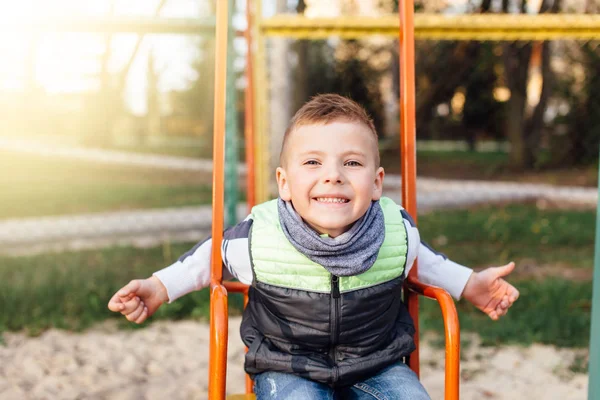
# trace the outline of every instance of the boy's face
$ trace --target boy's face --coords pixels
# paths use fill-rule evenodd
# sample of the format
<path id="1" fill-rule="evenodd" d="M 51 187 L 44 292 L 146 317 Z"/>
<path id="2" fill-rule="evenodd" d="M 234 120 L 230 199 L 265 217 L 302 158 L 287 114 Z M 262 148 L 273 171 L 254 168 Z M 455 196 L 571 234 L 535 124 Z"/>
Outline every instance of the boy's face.
<path id="1" fill-rule="evenodd" d="M 280 197 L 286 201 L 291 201 L 295 209 L 307 224 L 320 233 L 335 237 L 347 231 L 353 223 L 365 214 L 373 200 L 381 198 L 384 169 L 378 166 L 376 157 L 378 150 L 376 138 L 368 128 L 362 124 L 353 122 L 333 122 L 325 125 L 307 125 L 299 127 L 291 133 L 286 144 L 282 167 L 277 168 L 277 180 Z"/>

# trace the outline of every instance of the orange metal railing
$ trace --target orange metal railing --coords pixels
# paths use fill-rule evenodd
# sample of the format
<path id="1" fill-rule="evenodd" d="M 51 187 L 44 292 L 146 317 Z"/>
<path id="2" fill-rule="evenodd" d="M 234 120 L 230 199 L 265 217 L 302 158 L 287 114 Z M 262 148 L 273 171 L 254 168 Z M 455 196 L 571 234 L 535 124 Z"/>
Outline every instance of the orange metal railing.
<path id="1" fill-rule="evenodd" d="M 228 22 L 228 1 L 218 1 L 216 9 L 216 46 L 215 63 L 213 157 L 212 236 L 212 246 L 210 296 L 210 352 L 209 381 L 209 400 L 224 400 L 226 382 L 228 317 L 227 300 L 227 291 L 222 284 L 222 264 L 221 247 L 223 231 L 224 199 L 224 157 L 226 94 L 227 38 Z"/>
<path id="2" fill-rule="evenodd" d="M 217 2 L 217 32 L 216 36 L 214 142 L 212 254 L 211 267 L 211 288 L 209 394 L 209 400 L 221 400 L 225 398 L 227 357 L 227 338 L 228 324 L 227 291 L 244 293 L 244 304 L 248 303 L 248 286 L 237 282 L 227 282 L 222 285 L 222 273 L 221 248 L 223 225 L 225 98 L 227 23 L 227 1 Z M 401 131 L 402 191 L 403 205 L 416 221 L 416 164 L 415 125 L 414 48 L 413 0 L 406 0 L 400 4 L 400 37 Z M 417 280 L 417 265 L 415 264 L 407 280 L 407 285 L 411 290 L 407 291 L 407 303 L 417 331 L 415 338 L 417 349 L 411 356 L 409 362 L 412 369 L 419 375 L 418 330 L 418 294 L 437 300 L 441 307 L 445 325 L 446 353 L 445 398 L 449 400 L 459 400 L 459 357 L 460 341 L 458 316 L 452 299 L 446 291 L 423 284 Z M 247 141 L 246 152 L 249 209 L 255 204 L 254 185 L 254 112 L 251 49 L 251 0 L 247 0 L 247 10 L 248 28 L 245 33 L 248 46 L 248 84 L 246 90 L 246 119 L 245 136 Z M 246 393 L 252 393 L 252 381 L 247 377 L 246 382 Z"/>
<path id="3" fill-rule="evenodd" d="M 414 52 L 414 20 L 413 1 L 406 0 L 399 3 L 400 30 L 399 34 L 400 96 L 400 123 L 401 129 L 400 134 L 401 152 L 402 202 L 403 206 L 416 222 L 417 218 L 416 187 L 415 100 L 415 78 L 414 67 L 415 63 Z M 416 332 L 415 337 L 416 350 L 410 355 L 409 366 L 419 377 L 419 330 L 418 307 L 418 296 L 415 292 L 406 291 L 405 298 L 409 312 L 413 319 Z M 417 279 L 418 264 L 416 261 L 409 273 L 413 279 Z"/>
<path id="4" fill-rule="evenodd" d="M 408 285 L 410 289 L 426 297 L 437 300 L 441 308 L 445 331 L 445 400 L 459 400 L 459 374 L 460 352 L 460 332 L 458 316 L 453 299 L 445 290 L 423 284 L 413 277 L 409 275 L 408 280 Z"/>
<path id="5" fill-rule="evenodd" d="M 406 0 L 399 3 L 400 30 L 399 34 L 400 54 L 400 104 L 401 126 L 400 136 L 401 150 L 402 198 L 403 206 L 417 222 L 416 182 L 416 167 L 415 78 L 414 27 L 414 5 L 412 0 Z M 409 366 L 419 377 L 419 340 L 418 293 L 437 300 L 441 307 L 445 328 L 446 350 L 445 377 L 445 400 L 459 400 L 459 364 L 460 336 L 458 316 L 453 300 L 445 290 L 428 286 L 418 281 L 418 262 L 414 263 L 407 280 L 407 287 L 411 289 L 405 292 L 408 310 L 413 320 L 416 332 L 414 336 L 416 349 L 409 358 Z"/>

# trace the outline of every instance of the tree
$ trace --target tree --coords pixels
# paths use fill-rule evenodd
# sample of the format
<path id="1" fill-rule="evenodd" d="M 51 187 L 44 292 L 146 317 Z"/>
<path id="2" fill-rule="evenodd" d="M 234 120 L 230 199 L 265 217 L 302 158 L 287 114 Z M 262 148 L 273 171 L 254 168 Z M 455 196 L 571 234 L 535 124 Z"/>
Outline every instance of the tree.
<path id="1" fill-rule="evenodd" d="M 502 134 L 501 124 L 504 119 L 504 110 L 503 103 L 495 99 L 494 94 L 494 90 L 498 83 L 498 78 L 495 68 L 497 57 L 493 54 L 496 48 L 496 44 L 488 42 L 480 43 L 479 53 L 479 57 L 475 60 L 475 64 L 473 69 L 466 80 L 465 87 L 465 101 L 462 113 L 462 126 L 470 151 L 476 150 L 476 142 L 478 133 L 482 133 L 497 138 Z"/>
<path id="2" fill-rule="evenodd" d="M 205 36 L 199 39 L 199 50 L 198 57 L 192 66 L 196 76 L 190 84 L 189 88 L 181 93 L 180 100 L 180 108 L 179 112 L 187 116 L 193 117 L 205 122 L 207 132 L 213 132 L 213 121 L 214 101 L 213 97 L 214 87 L 214 68 L 215 46 L 214 38 Z"/>
<path id="3" fill-rule="evenodd" d="M 553 141 L 551 162 L 555 165 L 585 165 L 598 161 L 598 151 L 600 144 L 600 76 L 597 72 L 600 68 L 600 48 L 589 42 L 576 49 L 572 64 L 576 64 L 582 67 L 584 79 L 579 83 L 571 77 L 564 77 L 559 83 L 565 94 L 569 112 L 562 120 L 567 127 L 567 133 L 558 137 Z"/>
<path id="4" fill-rule="evenodd" d="M 552 77 L 550 66 L 550 42 L 546 41 L 540 46 L 541 58 L 542 87 L 539 101 L 530 117 L 526 116 L 527 97 L 527 86 L 533 47 L 531 42 L 512 42 L 504 45 L 503 54 L 505 77 L 511 95 L 507 105 L 507 111 L 505 128 L 507 137 L 511 145 L 510 156 L 511 165 L 517 168 L 529 169 L 534 167 L 536 162 L 536 155 L 543 126 L 543 119 L 551 91 Z M 543 0 L 540 6 L 539 13 L 551 12 L 555 13 L 560 10 L 561 0 Z M 518 8 L 521 14 L 527 12 L 527 0 L 521 0 Z M 505 14 L 509 11 L 509 0 L 502 0 L 502 9 Z"/>

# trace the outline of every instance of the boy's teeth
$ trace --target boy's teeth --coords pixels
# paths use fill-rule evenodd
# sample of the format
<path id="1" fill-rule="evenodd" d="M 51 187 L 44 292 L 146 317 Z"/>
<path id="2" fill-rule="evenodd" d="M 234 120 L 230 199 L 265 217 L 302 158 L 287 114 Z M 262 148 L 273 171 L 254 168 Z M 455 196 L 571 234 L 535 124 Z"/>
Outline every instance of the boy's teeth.
<path id="1" fill-rule="evenodd" d="M 346 199 L 336 198 L 318 198 L 316 199 L 320 202 L 335 203 L 346 203 L 347 201 Z"/>

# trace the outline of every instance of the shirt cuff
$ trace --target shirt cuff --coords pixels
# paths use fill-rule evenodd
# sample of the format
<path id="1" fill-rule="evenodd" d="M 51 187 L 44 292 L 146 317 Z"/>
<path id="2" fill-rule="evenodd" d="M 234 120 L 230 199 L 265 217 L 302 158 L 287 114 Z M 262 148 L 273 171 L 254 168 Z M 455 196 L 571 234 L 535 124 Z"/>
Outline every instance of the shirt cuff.
<path id="1" fill-rule="evenodd" d="M 465 287 L 473 271 L 472 269 L 459 264 L 447 259 L 443 267 L 444 269 L 448 268 L 448 276 L 452 276 L 452 278 L 447 280 L 444 285 L 444 287 L 453 298 L 457 300 L 460 300 Z"/>
<path id="2" fill-rule="evenodd" d="M 182 262 L 178 261 L 171 265 L 158 271 L 153 273 L 162 283 L 166 287 L 169 300 L 168 303 L 171 303 L 177 299 L 195 290 L 196 290 L 195 284 L 195 280 L 188 277 L 188 271 L 186 266 Z"/>

